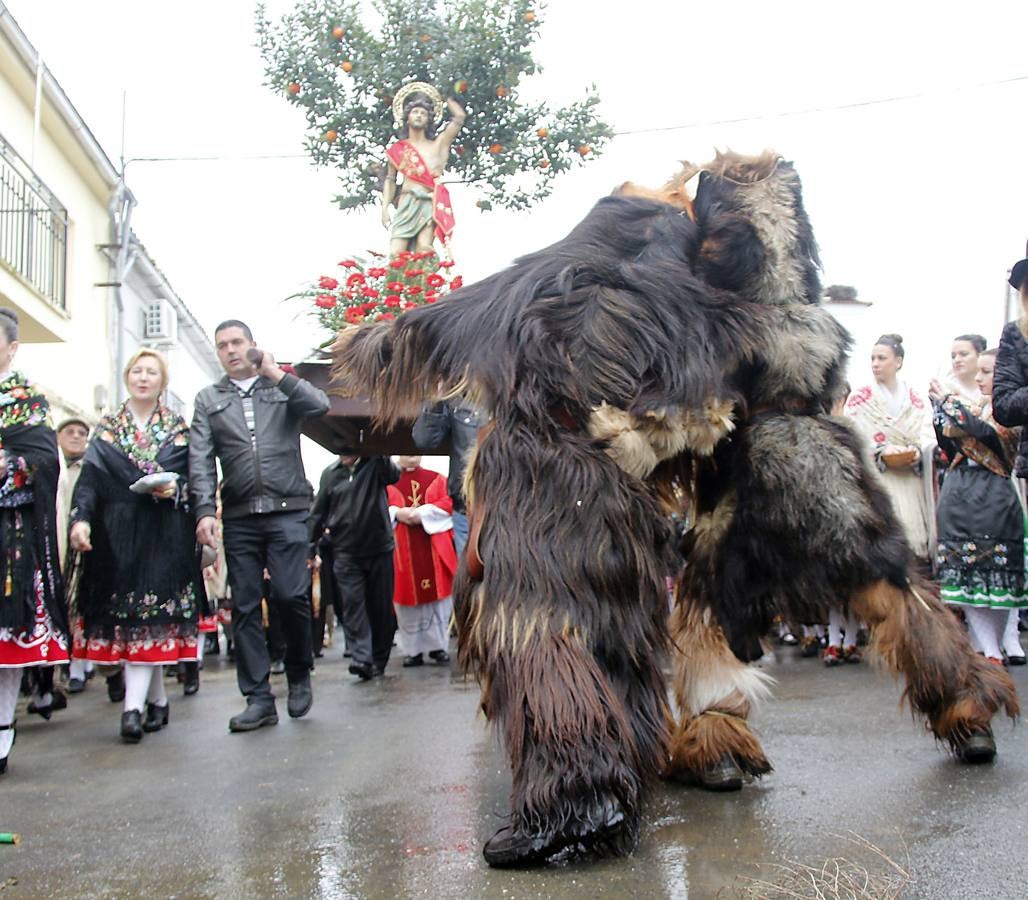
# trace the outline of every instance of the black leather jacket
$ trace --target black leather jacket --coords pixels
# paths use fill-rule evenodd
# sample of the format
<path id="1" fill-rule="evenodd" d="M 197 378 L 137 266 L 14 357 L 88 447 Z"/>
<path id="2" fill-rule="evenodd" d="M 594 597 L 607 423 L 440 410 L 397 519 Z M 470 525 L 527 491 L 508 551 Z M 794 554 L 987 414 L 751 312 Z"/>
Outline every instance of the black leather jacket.
<path id="1" fill-rule="evenodd" d="M 215 514 L 215 491 L 217 484 L 216 458 L 220 460 L 222 471 L 221 496 L 224 519 L 238 518 L 244 515 L 310 509 L 312 490 L 305 476 L 300 451 L 299 437 L 302 419 L 323 415 L 329 408 L 328 395 L 295 375 L 286 374 L 276 386 L 261 375 L 254 387 L 255 439 L 251 441 L 239 392 L 227 376 L 197 393 L 190 433 L 190 490 L 197 519 Z"/>
<path id="2" fill-rule="evenodd" d="M 414 423 L 412 435 L 417 446 L 424 450 L 432 450 L 449 441 L 451 448 L 448 482 L 448 492 L 454 504 L 454 511 L 460 513 L 467 512 L 463 491 L 463 479 L 469 453 L 476 443 L 479 429 L 487 423 L 488 417 L 469 404 L 458 400 L 453 403 L 439 402 L 425 408 Z"/>

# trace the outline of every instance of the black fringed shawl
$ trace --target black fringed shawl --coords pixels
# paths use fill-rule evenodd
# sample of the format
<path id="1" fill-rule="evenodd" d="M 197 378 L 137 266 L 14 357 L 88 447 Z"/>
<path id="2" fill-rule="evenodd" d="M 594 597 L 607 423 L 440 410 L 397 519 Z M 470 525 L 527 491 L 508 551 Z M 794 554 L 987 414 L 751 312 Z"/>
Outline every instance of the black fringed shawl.
<path id="1" fill-rule="evenodd" d="M 55 628 L 67 633 L 67 617 L 58 557 L 56 525 L 56 496 L 60 465 L 55 433 L 51 425 L 48 402 L 38 389 L 17 371 L 0 382 L 0 445 L 7 455 L 8 472 L 4 494 L 0 501 L 0 627 L 21 631 L 31 626 L 35 616 L 36 597 L 34 587 L 35 571 L 40 570 L 45 604 Z"/>
<path id="2" fill-rule="evenodd" d="M 162 630 L 173 624 L 180 635 L 195 630 L 198 616 L 206 602 L 195 545 L 194 520 L 187 506 L 188 429 L 183 419 L 164 407 L 158 407 L 142 430 L 136 427 L 125 405 L 99 422 L 89 445 L 73 498 L 71 522 L 89 522 L 93 550 L 83 555 L 77 606 L 85 619 L 86 637 L 160 637 Z M 156 500 L 148 494 L 133 494 L 128 487 L 144 475 L 165 471 L 180 475 L 174 500 Z"/>

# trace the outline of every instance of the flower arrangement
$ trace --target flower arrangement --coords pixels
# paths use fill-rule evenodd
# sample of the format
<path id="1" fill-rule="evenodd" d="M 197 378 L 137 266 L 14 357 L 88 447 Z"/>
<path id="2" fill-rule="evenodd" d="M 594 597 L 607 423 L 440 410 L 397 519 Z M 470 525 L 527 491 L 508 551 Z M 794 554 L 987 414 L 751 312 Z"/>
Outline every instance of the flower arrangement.
<path id="1" fill-rule="evenodd" d="M 439 258 L 434 251 L 404 252 L 389 260 L 382 254 L 369 250 L 370 261 L 358 257 L 343 259 L 338 265 L 343 271 L 339 277 L 322 275 L 317 282 L 295 296 L 304 298 L 312 304 L 311 313 L 332 337 L 343 327 L 369 322 L 392 320 L 412 309 L 436 302 L 462 286 L 462 277 L 451 273 L 453 260 Z"/>

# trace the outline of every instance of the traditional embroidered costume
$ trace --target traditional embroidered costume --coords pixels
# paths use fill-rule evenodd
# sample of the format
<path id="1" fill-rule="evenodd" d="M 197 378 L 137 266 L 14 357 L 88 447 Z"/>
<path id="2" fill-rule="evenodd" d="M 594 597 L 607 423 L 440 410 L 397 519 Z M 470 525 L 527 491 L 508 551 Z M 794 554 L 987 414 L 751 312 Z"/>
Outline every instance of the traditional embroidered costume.
<path id="1" fill-rule="evenodd" d="M 989 401 L 979 410 L 951 395 L 935 406 L 934 422 L 939 443 L 952 461 L 943 484 L 938 506 L 938 543 L 936 556 L 942 599 L 952 604 L 993 609 L 1008 609 L 1028 606 L 1025 584 L 1025 516 L 1011 478 L 1021 429 L 1001 427 L 994 419 Z"/>
<path id="2" fill-rule="evenodd" d="M 413 470 L 401 470 L 400 480 L 387 488 L 390 514 L 395 524 L 394 577 L 394 596 L 401 650 L 406 657 L 446 650 L 449 642 L 449 627 L 452 610 L 452 583 L 457 564 L 451 517 L 453 504 L 447 493 L 447 482 L 444 475 L 419 467 Z M 396 511 L 401 508 L 417 508 L 421 515 L 420 525 L 409 525 L 396 521 Z"/>
<path id="3" fill-rule="evenodd" d="M 56 494 L 60 468 L 59 453 L 46 398 L 17 371 L 0 378 L 0 450 L 6 463 L 6 474 L 0 482 L 0 774 L 6 771 L 9 752 L 14 740 L 14 715 L 24 668 L 32 670 L 35 687 L 32 704 L 47 719 L 53 704 L 53 666 L 69 661 L 68 625 L 58 552 L 56 517 Z"/>
<path id="4" fill-rule="evenodd" d="M 206 603 L 195 545 L 194 521 L 187 504 L 188 429 L 183 419 L 166 408 L 158 407 L 143 426 L 137 426 L 125 403 L 118 410 L 100 421 L 88 446 L 83 472 L 75 489 L 71 522 L 89 522 L 93 549 L 83 556 L 77 603 L 84 619 L 84 645 L 75 646 L 75 654 L 106 665 L 127 662 L 159 665 L 197 659 L 198 619 Z M 170 471 L 179 474 L 175 499 L 161 500 L 129 489 L 141 476 Z"/>
<path id="5" fill-rule="evenodd" d="M 931 556 L 931 504 L 921 464 L 899 468 L 889 468 L 881 458 L 886 445 L 922 447 L 922 438 L 930 416 L 929 409 L 919 394 L 900 381 L 894 397 L 880 384 L 864 386 L 852 393 L 847 402 L 845 411 L 871 443 L 875 462 L 882 476 L 888 494 L 914 553 L 922 559 Z"/>

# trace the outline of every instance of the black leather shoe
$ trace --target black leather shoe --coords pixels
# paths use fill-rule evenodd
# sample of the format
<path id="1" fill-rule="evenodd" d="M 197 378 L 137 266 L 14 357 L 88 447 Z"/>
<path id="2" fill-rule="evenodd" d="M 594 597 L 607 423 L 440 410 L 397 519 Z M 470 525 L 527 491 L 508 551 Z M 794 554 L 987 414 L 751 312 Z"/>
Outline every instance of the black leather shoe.
<path id="1" fill-rule="evenodd" d="M 287 706 L 288 715 L 292 718 L 300 718 L 306 715 L 312 707 L 313 697 L 309 675 L 301 679 L 289 682 Z"/>
<path id="2" fill-rule="evenodd" d="M 114 675 L 110 676 L 105 679 L 109 700 L 113 703 L 118 703 L 123 702 L 125 695 L 124 673 L 120 671 Z"/>
<path id="3" fill-rule="evenodd" d="M 385 665 L 377 665 L 377 664 L 373 666 L 373 677 L 383 677 L 385 673 Z"/>
<path id="4" fill-rule="evenodd" d="M 960 761 L 969 764 L 983 764 L 992 762 L 996 755 L 996 746 L 990 727 L 975 730 L 970 736 L 961 741 L 956 749 L 955 754 Z"/>
<path id="5" fill-rule="evenodd" d="M 401 666 L 407 668 L 421 666 L 424 664 L 423 654 L 419 653 L 414 655 L 404 657 Z"/>
<path id="6" fill-rule="evenodd" d="M 199 662 L 185 662 L 184 667 L 183 690 L 184 695 L 189 696 L 197 693 L 200 687 L 199 668 Z"/>
<path id="7" fill-rule="evenodd" d="M 429 653 L 429 657 L 437 664 L 444 665 L 450 662 L 451 656 L 444 650 L 436 650 Z"/>
<path id="8" fill-rule="evenodd" d="M 1025 655 L 1013 655 L 1005 657 L 1009 666 L 1024 666 L 1028 660 Z"/>
<path id="9" fill-rule="evenodd" d="M 372 679 L 375 674 L 374 668 L 371 664 L 351 663 L 347 669 L 350 673 L 358 676 L 362 681 L 366 681 Z"/>
<path id="10" fill-rule="evenodd" d="M 229 732 L 243 732 L 255 730 L 265 726 L 277 725 L 278 721 L 277 711 L 273 699 L 268 703 L 250 703 L 243 712 L 231 718 L 229 722 Z"/>
<path id="11" fill-rule="evenodd" d="M 68 682 L 67 687 L 69 694 L 77 694 L 83 692 L 86 687 L 86 682 L 84 679 L 76 678 L 71 678 Z"/>
<path id="12" fill-rule="evenodd" d="M 123 713 L 121 719 L 121 727 L 120 732 L 122 740 L 127 743 L 139 743 L 143 737 L 142 716 L 140 711 L 136 710 L 130 710 Z"/>
<path id="13" fill-rule="evenodd" d="M 26 711 L 31 714 L 35 714 L 40 716 L 45 720 L 49 721 L 54 710 L 52 699 L 46 706 L 39 705 L 33 700 L 27 704 Z"/>
<path id="14" fill-rule="evenodd" d="M 169 705 L 160 706 L 154 703 L 148 702 L 146 706 L 146 715 L 142 725 L 143 731 L 149 733 L 156 732 L 169 724 Z"/>

